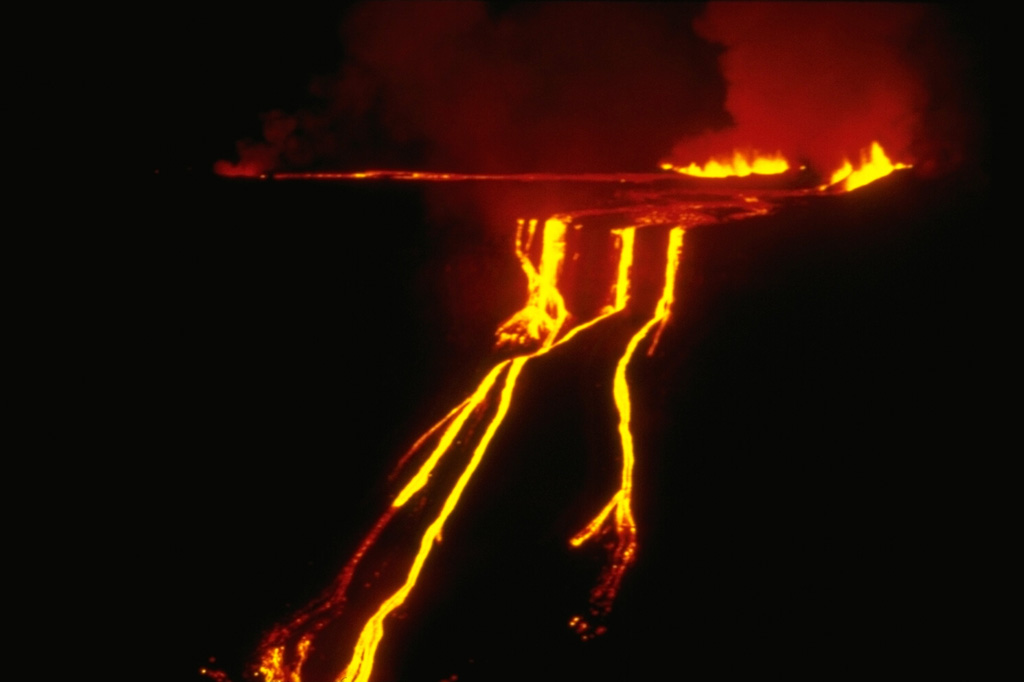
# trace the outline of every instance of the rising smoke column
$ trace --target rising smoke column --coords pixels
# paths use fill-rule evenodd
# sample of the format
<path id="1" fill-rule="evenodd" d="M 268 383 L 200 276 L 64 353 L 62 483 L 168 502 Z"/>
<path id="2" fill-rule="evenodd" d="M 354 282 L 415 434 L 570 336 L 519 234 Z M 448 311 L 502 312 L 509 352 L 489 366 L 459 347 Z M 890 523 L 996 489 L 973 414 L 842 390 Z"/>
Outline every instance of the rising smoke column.
<path id="1" fill-rule="evenodd" d="M 894 157 L 914 164 L 955 165 L 970 142 L 971 115 L 965 72 L 947 16 L 934 6 L 892 3 L 710 3 L 694 24 L 699 35 L 725 48 L 719 62 L 728 87 L 725 106 L 734 121 L 731 126 L 680 141 L 673 149 L 672 162 L 682 165 L 732 153 L 734 149 L 752 149 L 767 153 L 781 152 L 788 160 L 808 163 L 820 173 L 830 173 L 848 159 L 855 159 L 876 140 Z"/>
<path id="2" fill-rule="evenodd" d="M 347 15 L 341 32 L 346 56 L 335 75 L 317 78 L 310 89 L 320 104 L 295 112 L 274 111 L 262 114 L 263 139 L 238 142 L 239 161 L 217 163 L 217 173 L 253 175 L 269 171 L 394 167 L 473 172 L 653 170 L 676 139 L 728 123 L 721 107 L 725 89 L 716 66 L 717 49 L 693 34 L 693 19 L 700 7 L 673 3 L 597 3 L 369 2 L 354 7 Z"/>

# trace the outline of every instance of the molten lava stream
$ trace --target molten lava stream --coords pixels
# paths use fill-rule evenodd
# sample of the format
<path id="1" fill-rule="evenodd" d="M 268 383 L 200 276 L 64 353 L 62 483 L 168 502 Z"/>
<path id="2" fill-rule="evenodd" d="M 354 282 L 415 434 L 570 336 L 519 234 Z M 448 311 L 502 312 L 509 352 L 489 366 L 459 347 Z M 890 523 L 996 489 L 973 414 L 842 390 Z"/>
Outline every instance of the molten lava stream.
<path id="1" fill-rule="evenodd" d="M 440 534 L 446 520 L 455 509 L 461 495 L 486 452 L 490 442 L 506 415 L 511 403 L 517 379 L 526 363 L 532 358 L 545 354 L 553 347 L 567 342 L 578 332 L 619 309 L 619 307 L 573 329 L 555 344 L 558 335 L 569 315 L 557 286 L 558 277 L 565 255 L 565 221 L 552 217 L 545 223 L 539 269 L 534 266 L 528 254 L 536 231 L 536 221 L 519 221 L 516 242 L 517 253 L 528 280 L 529 296 L 526 306 L 500 327 L 497 334 L 499 346 L 513 345 L 523 347 L 531 342 L 540 342 L 540 348 L 532 353 L 500 363 L 488 376 L 493 376 L 508 366 L 497 410 L 473 451 L 472 457 L 449 494 L 440 512 L 424 533 L 406 580 L 397 591 L 384 601 L 363 628 L 349 664 L 338 678 L 338 682 L 368 682 L 372 673 L 375 654 L 384 633 L 385 619 L 402 604 L 415 585 L 423 566 Z M 394 502 L 395 507 L 401 506 L 425 485 L 436 462 L 447 450 L 452 440 L 446 437 L 460 426 L 456 420 L 449 428 L 445 438 Z M 632 233 L 620 250 L 620 274 L 627 270 L 632 256 Z M 625 303 L 625 297 L 617 295 L 616 304 Z M 617 293 L 622 290 L 621 280 L 617 285 Z M 482 384 L 478 394 L 487 390 Z"/>
<path id="2" fill-rule="evenodd" d="M 711 159 L 702 167 L 693 162 L 686 166 L 679 166 L 666 162 L 661 164 L 661 169 L 696 177 L 710 178 L 745 177 L 752 174 L 765 175 L 773 175 L 783 173 L 789 169 L 789 165 L 785 158 L 779 153 L 764 155 L 754 152 L 736 150 L 731 158 L 719 158 Z"/>
<path id="3" fill-rule="evenodd" d="M 633 473 L 635 458 L 631 421 L 632 406 L 627 378 L 627 368 L 639 344 L 656 324 L 661 323 L 647 354 L 652 354 L 669 315 L 674 297 L 675 280 L 684 234 L 683 227 L 675 227 L 670 232 L 663 291 L 652 317 L 631 338 L 616 367 L 613 394 L 620 418 L 618 430 L 622 449 L 622 470 L 620 487 L 601 511 L 578 533 L 570 540 L 571 546 L 576 547 L 607 532 L 613 532 L 616 538 L 610 561 L 604 570 L 598 584 L 591 593 L 591 614 L 596 617 L 606 616 L 614 600 L 625 572 L 635 559 L 636 547 L 636 525 L 632 511 Z M 603 627 L 596 627 L 578 614 L 570 620 L 570 626 L 585 639 L 602 633 Z M 614 510 L 614 523 L 608 523 L 609 517 Z"/>
<path id="4" fill-rule="evenodd" d="M 384 635 L 388 616 L 401 606 L 416 584 L 421 571 L 441 533 L 511 405 L 517 379 L 527 362 L 570 340 L 578 333 L 626 306 L 632 257 L 634 227 L 614 231 L 619 245 L 619 267 L 613 302 L 591 321 L 575 326 L 559 339 L 569 315 L 557 285 L 565 254 L 566 221 L 555 217 L 545 221 L 538 265 L 531 258 L 538 221 L 518 221 L 515 250 L 527 279 L 529 293 L 526 305 L 497 329 L 497 346 L 521 353 L 494 366 L 473 393 L 421 437 L 399 463 L 399 470 L 425 445 L 437 439 L 433 449 L 399 493 L 340 574 L 332 590 L 284 624 L 275 628 L 263 641 L 257 672 L 268 682 L 301 682 L 311 650 L 317 649 L 316 637 L 356 605 L 346 603 L 352 596 L 349 589 L 361 564 L 398 512 L 418 514 L 428 502 L 425 493 L 432 482 L 450 479 L 438 474 L 443 458 L 471 447 L 473 451 L 432 520 L 420 538 L 408 571 L 391 594 L 376 606 L 358 636 L 350 661 L 336 680 L 370 680 L 375 654 Z M 486 427 L 473 446 L 477 425 L 490 414 Z M 492 406 L 499 383 L 497 406 Z"/>
<path id="5" fill-rule="evenodd" d="M 528 362 L 573 339 L 577 333 L 627 307 L 636 227 L 613 230 L 620 254 L 612 300 L 596 318 L 576 326 L 560 337 L 570 316 L 557 285 L 566 251 L 566 220 L 555 217 L 545 221 L 537 266 L 531 258 L 538 221 L 518 221 L 515 250 L 527 279 L 528 299 L 525 306 L 497 329 L 497 345 L 520 354 L 495 364 L 472 394 L 420 437 L 399 463 L 399 469 L 430 442 L 433 447 L 339 575 L 332 590 L 284 624 L 275 628 L 264 640 L 257 671 L 268 682 L 303 682 L 306 666 L 321 634 L 329 647 L 320 652 L 321 665 L 327 665 L 337 634 L 326 636 L 328 627 L 343 621 L 339 618 L 347 609 L 354 617 L 358 604 L 348 604 L 350 588 L 364 558 L 378 544 L 397 513 L 434 515 L 423 532 L 404 577 L 370 578 L 365 586 L 378 582 L 391 593 L 373 607 L 356 639 L 351 658 L 335 681 L 370 681 L 376 652 L 386 632 L 387 620 L 411 593 L 432 550 L 510 408 L 519 375 Z M 663 289 L 652 317 L 632 336 L 616 365 L 613 396 L 621 418 L 618 426 L 622 453 L 621 486 L 603 510 L 570 542 L 575 547 L 610 532 L 615 534 L 612 553 L 597 586 L 591 592 L 591 615 L 600 617 L 609 611 L 624 574 L 635 558 L 636 526 L 631 507 L 634 454 L 627 369 L 639 345 L 660 322 L 659 334 L 670 312 L 683 235 L 682 227 L 670 230 Z M 569 625 L 585 639 L 602 631 L 577 615 Z M 452 484 L 439 507 L 428 500 L 427 491 L 448 485 Z M 461 470 L 458 460 L 466 450 L 472 450 Z M 487 421 L 479 438 L 477 425 Z M 648 352 L 658 343 L 656 334 Z"/>
<path id="6" fill-rule="evenodd" d="M 860 167 L 855 169 L 849 160 L 845 160 L 843 166 L 832 174 L 829 184 L 824 187 L 837 186 L 840 182 L 843 190 L 848 192 L 871 183 L 890 174 L 895 170 L 909 168 L 910 165 L 902 163 L 893 163 L 889 158 L 879 143 L 876 141 L 871 144 L 870 148 L 861 150 Z"/>

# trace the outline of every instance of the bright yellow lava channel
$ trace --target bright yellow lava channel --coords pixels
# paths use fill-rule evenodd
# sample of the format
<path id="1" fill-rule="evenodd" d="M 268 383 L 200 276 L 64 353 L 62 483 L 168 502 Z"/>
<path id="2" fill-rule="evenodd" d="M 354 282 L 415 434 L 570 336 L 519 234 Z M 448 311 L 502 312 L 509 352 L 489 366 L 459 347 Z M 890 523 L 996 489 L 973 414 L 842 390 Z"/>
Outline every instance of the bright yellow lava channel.
<path id="1" fill-rule="evenodd" d="M 343 570 L 329 597 L 302 610 L 289 624 L 278 626 L 265 641 L 256 671 L 267 682 L 303 682 L 302 670 L 314 645 L 313 638 L 332 619 L 339 615 L 346 600 L 345 593 L 360 560 L 395 513 L 422 497 L 440 460 L 470 437 L 476 441 L 470 458 L 445 498 L 442 507 L 423 532 L 403 583 L 378 605 L 363 625 L 349 660 L 334 682 L 370 682 L 375 656 L 390 615 L 403 604 L 415 586 L 433 548 L 511 406 L 518 377 L 528 361 L 572 340 L 577 334 L 626 307 L 629 299 L 636 228 L 628 227 L 613 230 L 618 256 L 617 278 L 610 292 L 609 303 L 595 318 L 574 326 L 563 334 L 570 316 L 558 286 L 566 251 L 567 218 L 552 217 L 540 229 L 536 220 L 518 220 L 515 251 L 527 280 L 527 299 L 523 307 L 497 328 L 496 346 L 513 352 L 514 357 L 497 363 L 484 377 L 473 393 L 418 439 L 398 464 L 399 468 L 430 439 L 437 438 L 437 443 L 412 477 L 401 488 L 389 508 Z M 626 569 L 632 563 L 636 548 L 636 526 L 631 507 L 634 460 L 630 394 L 626 373 L 637 347 L 658 323 L 663 327 L 670 312 L 683 235 L 682 227 L 670 230 L 663 292 L 652 317 L 631 338 L 615 369 L 613 395 L 620 415 L 619 434 L 623 453 L 621 486 L 601 512 L 570 542 L 574 547 L 607 531 L 617 534 L 614 550 L 591 597 L 592 606 L 608 611 Z M 493 415 L 479 437 L 472 436 L 494 394 L 501 383 L 500 394 Z M 569 624 L 586 638 L 594 634 L 578 615 Z M 542 239 L 536 264 L 530 255 L 539 232 Z M 290 654 L 286 640 L 303 631 Z M 652 352 L 658 340 L 657 333 L 648 352 Z M 614 510 L 614 525 L 606 524 Z"/>
<path id="2" fill-rule="evenodd" d="M 611 512 L 615 512 L 614 529 L 617 539 L 610 563 L 597 587 L 592 592 L 592 604 L 601 612 L 606 612 L 614 599 L 625 571 L 634 560 L 636 549 L 636 525 L 632 511 L 633 472 L 635 460 L 633 437 L 630 426 L 632 411 L 629 388 L 626 374 L 628 366 L 639 344 L 656 324 L 661 323 L 659 334 L 668 318 L 674 297 L 675 279 L 685 230 L 676 226 L 670 233 L 663 291 L 653 315 L 641 329 L 633 335 L 616 368 L 613 393 L 620 419 L 618 428 L 622 451 L 622 474 L 620 488 L 605 506 L 569 543 L 575 548 L 601 533 Z M 570 623 L 581 635 L 590 626 L 578 615 Z M 648 354 L 653 351 L 658 339 L 657 334 Z"/>
<path id="3" fill-rule="evenodd" d="M 622 230 L 620 251 L 619 280 L 616 286 L 616 305 L 613 310 L 573 329 L 556 343 L 558 335 L 569 315 L 557 286 L 558 278 L 565 255 L 566 222 L 556 217 L 545 221 L 540 265 L 536 268 L 529 256 L 538 221 L 518 221 L 516 252 L 528 281 L 528 299 L 526 305 L 501 326 L 497 333 L 498 345 L 522 347 L 539 341 L 540 347 L 532 353 L 499 363 L 487 375 L 470 398 L 457 411 L 431 455 L 413 478 L 397 496 L 392 506 L 401 507 L 426 484 L 438 461 L 451 447 L 467 419 L 486 398 L 502 372 L 508 367 L 497 410 L 475 448 L 472 457 L 449 494 L 439 514 L 423 534 L 415 557 L 403 585 L 384 601 L 363 627 L 350 661 L 336 682 L 368 682 L 372 672 L 376 650 L 384 635 L 385 618 L 403 603 L 415 585 L 423 567 L 448 518 L 455 509 L 462 493 L 486 452 L 488 445 L 501 424 L 510 407 L 517 378 L 528 360 L 546 353 L 553 347 L 569 341 L 578 332 L 625 306 L 628 271 L 632 261 L 633 227 Z"/>

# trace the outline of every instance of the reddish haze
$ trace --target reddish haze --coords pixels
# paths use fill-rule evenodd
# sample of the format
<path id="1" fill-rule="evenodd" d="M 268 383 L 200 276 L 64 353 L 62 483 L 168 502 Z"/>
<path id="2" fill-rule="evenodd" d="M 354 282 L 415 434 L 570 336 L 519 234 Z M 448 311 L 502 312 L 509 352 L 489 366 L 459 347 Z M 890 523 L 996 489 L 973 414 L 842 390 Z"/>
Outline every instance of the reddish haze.
<path id="1" fill-rule="evenodd" d="M 722 109 L 725 87 L 718 73 L 716 49 L 693 35 L 692 22 L 700 7 L 667 3 L 522 3 L 497 11 L 483 3 L 369 3 L 354 7 L 341 30 L 348 57 L 334 76 L 317 79 L 311 88 L 323 105 L 294 113 L 264 113 L 264 140 L 239 142 L 240 164 L 218 163 L 217 171 L 255 174 L 266 170 L 351 169 L 370 167 L 426 168 L 459 172 L 574 171 L 650 171 L 678 138 L 729 122 Z"/>
<path id="2" fill-rule="evenodd" d="M 719 61 L 727 84 L 726 108 L 735 125 L 712 133 L 679 141 L 670 158 L 675 164 L 702 163 L 712 156 L 730 155 L 734 148 L 783 153 L 791 162 L 807 163 L 825 175 L 839 167 L 845 157 L 856 162 L 861 152 L 877 139 L 894 160 L 926 165 L 926 170 L 955 165 L 963 154 L 967 113 L 962 71 L 945 17 L 934 7 L 924 5 L 852 3 L 711 3 L 695 23 L 698 34 L 727 48 Z"/>
<path id="3" fill-rule="evenodd" d="M 263 140 L 238 142 L 239 162 L 218 161 L 217 173 L 255 175 L 265 171 L 412 168 L 461 172 L 586 171 L 652 171 L 664 160 L 682 166 L 743 150 L 782 154 L 794 165 L 807 163 L 826 176 L 877 140 L 893 160 L 910 163 L 927 172 L 953 167 L 978 143 L 971 136 L 982 116 L 968 91 L 973 77 L 948 9 L 929 5 L 850 3 L 711 3 L 706 7 L 668 3 L 586 3 L 368 2 L 353 7 L 340 30 L 347 57 L 334 75 L 317 78 L 310 89 L 321 104 L 293 113 L 274 111 L 263 114 Z"/>

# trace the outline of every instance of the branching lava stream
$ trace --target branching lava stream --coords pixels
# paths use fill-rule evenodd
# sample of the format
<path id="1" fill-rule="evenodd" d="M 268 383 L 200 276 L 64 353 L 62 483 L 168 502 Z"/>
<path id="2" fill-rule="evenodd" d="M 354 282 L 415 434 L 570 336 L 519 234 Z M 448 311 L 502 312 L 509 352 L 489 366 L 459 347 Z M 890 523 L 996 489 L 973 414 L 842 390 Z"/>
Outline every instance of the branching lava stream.
<path id="1" fill-rule="evenodd" d="M 660 297 L 651 313 L 638 328 L 633 328 L 615 366 L 612 392 L 617 413 L 621 471 L 618 488 L 593 518 L 568 541 L 570 550 L 594 542 L 607 550 L 607 557 L 589 597 L 589 606 L 568 617 L 568 627 L 584 640 L 599 636 L 607 629 L 601 622 L 611 610 L 624 578 L 636 558 L 642 535 L 634 517 L 634 464 L 642 454 L 635 451 L 629 378 L 630 365 L 643 344 L 651 355 L 672 312 L 685 228 L 768 213 L 780 202 L 821 192 L 849 191 L 869 173 L 884 175 L 902 165 L 890 163 L 876 143 L 861 161 L 865 168 L 873 164 L 878 170 L 840 169 L 829 185 L 813 189 L 713 192 L 662 186 L 644 190 L 643 181 L 619 179 L 617 184 L 637 182 L 642 188 L 625 190 L 625 203 L 548 217 L 541 226 L 536 219 L 518 219 L 514 249 L 526 281 L 526 303 L 497 328 L 495 350 L 501 359 L 490 368 L 473 392 L 422 435 L 400 460 L 391 480 L 403 479 L 405 467 L 417 461 L 416 470 L 401 483 L 393 499 L 325 594 L 265 635 L 253 673 L 267 682 L 323 682 L 321 670 L 314 680 L 307 668 L 318 649 L 319 666 L 333 665 L 333 682 L 372 682 L 375 658 L 396 613 L 413 591 L 451 515 L 459 512 L 459 503 L 516 400 L 517 381 L 528 362 L 573 342 L 579 333 L 631 307 L 635 247 L 638 230 L 666 230 L 668 235 Z M 607 284 L 606 305 L 589 320 L 580 320 L 568 308 L 560 282 L 568 255 L 568 227 L 593 229 L 591 218 L 604 229 L 617 254 L 616 280 Z M 416 523 L 418 540 L 406 558 L 367 568 L 368 553 L 382 542 L 398 517 L 406 527 Z M 281 180 L 375 180 L 385 178 L 430 181 L 467 180 L 463 175 L 371 171 L 366 173 L 277 176 Z M 202 671 L 213 679 L 225 679 L 223 671 Z M 352 589 L 356 575 L 363 589 L 357 598 Z M 779 157 L 777 173 L 786 172 L 786 162 Z"/>

